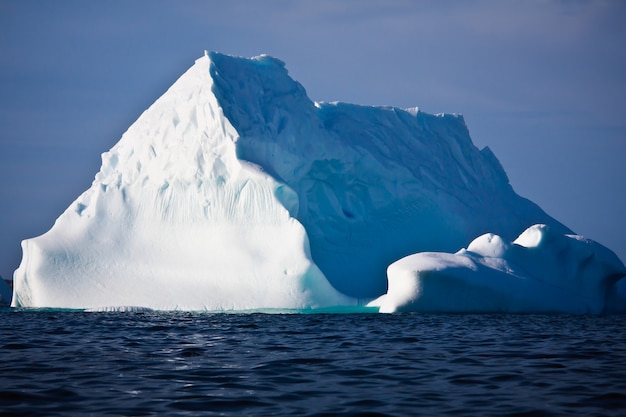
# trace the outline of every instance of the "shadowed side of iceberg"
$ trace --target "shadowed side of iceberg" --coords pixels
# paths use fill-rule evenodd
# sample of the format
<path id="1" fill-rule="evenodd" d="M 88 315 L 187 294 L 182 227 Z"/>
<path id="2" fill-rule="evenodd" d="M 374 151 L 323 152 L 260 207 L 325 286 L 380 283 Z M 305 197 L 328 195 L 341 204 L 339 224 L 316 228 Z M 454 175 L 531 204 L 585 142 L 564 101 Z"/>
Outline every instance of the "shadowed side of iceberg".
<path id="1" fill-rule="evenodd" d="M 291 78 L 283 62 L 267 56 L 246 59 L 213 53 L 211 57 L 215 94 L 227 117 L 239 134 L 236 145 L 238 158 L 260 165 L 269 174 L 295 191 L 299 201 L 298 219 L 307 230 L 313 259 L 334 287 L 350 296 L 372 299 L 385 291 L 385 271 L 388 265 L 403 256 L 422 251 L 453 251 L 465 245 L 476 236 L 492 231 L 512 240 L 531 224 L 546 223 L 563 233 L 572 232 L 541 210 L 538 206 L 516 194 L 498 160 L 488 148 L 480 150 L 473 144 L 462 116 L 450 114 L 431 115 L 415 109 L 404 110 L 392 107 L 366 106 L 343 103 L 315 103 L 307 95 L 303 86 Z"/>

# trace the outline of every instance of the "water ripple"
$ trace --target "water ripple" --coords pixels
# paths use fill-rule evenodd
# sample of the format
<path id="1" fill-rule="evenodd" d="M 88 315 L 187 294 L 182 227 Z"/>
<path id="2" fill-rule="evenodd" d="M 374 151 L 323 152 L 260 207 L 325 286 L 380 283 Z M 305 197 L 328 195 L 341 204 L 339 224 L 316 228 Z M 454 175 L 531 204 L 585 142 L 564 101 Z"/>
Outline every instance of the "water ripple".
<path id="1" fill-rule="evenodd" d="M 211 415 L 242 416 L 287 415 L 314 416 L 480 415 L 501 416 L 543 416 L 574 415 L 601 416 L 626 415 L 626 325 L 623 317 L 569 316 L 320 314 L 316 315 L 271 314 L 227 314 L 27 311 L 7 310 L 0 312 L 0 415 L 57 416 L 109 415 L 168 416 Z"/>

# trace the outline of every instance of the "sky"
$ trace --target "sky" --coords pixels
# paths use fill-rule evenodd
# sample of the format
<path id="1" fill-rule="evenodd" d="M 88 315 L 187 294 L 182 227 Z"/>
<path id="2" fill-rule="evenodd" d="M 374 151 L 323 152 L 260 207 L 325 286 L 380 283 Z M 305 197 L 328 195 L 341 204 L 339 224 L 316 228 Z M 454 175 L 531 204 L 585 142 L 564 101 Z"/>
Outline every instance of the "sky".
<path id="1" fill-rule="evenodd" d="M 392 0 L 242 1 L 144 0 L 122 1 L 48 1 L 0 0 L 0 276 L 11 278 L 21 259 L 20 241 L 46 233 L 60 214 L 90 185 L 101 164 L 100 155 L 114 146 L 124 132 L 206 50 L 242 56 L 269 54 L 284 61 L 291 76 L 304 86 L 312 100 L 348 102 L 367 105 L 389 105 L 404 108 L 418 106 L 426 113 L 462 113 L 476 147 L 489 146 L 501 162 L 514 189 L 579 234 L 604 244 L 626 260 L 626 1 L 510 1 L 502 0 L 432 1 Z"/>

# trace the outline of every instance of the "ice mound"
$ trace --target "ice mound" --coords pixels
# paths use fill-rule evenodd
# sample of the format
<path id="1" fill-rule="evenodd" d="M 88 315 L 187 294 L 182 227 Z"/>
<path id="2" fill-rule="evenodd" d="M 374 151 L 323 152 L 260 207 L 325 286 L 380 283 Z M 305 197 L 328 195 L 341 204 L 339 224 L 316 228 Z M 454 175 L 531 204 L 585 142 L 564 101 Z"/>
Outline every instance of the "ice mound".
<path id="1" fill-rule="evenodd" d="M 301 85 L 289 77 L 284 63 L 267 55 L 248 59 L 212 53 L 202 57 L 132 125 L 113 148 L 102 155 L 102 165 L 90 189 L 76 199 L 46 234 L 22 242 L 23 260 L 14 275 L 14 306 L 102 309 L 130 306 L 160 310 L 221 310 L 304 309 L 354 305 L 381 295 L 386 289 L 385 270 L 394 260 L 419 251 L 454 251 L 475 237 L 489 231 L 511 240 L 531 224 L 544 223 L 559 235 L 572 232 L 531 202 L 515 194 L 495 155 L 487 148 L 479 150 L 473 144 L 461 115 L 429 115 L 418 110 L 312 102 Z"/>
<path id="2" fill-rule="evenodd" d="M 476 238 L 466 249 L 462 249 L 455 254 L 430 252 L 410 255 L 390 265 L 388 269 L 388 292 L 369 304 L 379 307 L 381 312 L 413 311 L 432 312 L 548 313 L 599 313 L 622 312 L 626 306 L 626 299 L 617 284 L 620 279 L 626 275 L 626 268 L 612 251 L 595 242 L 577 235 L 565 235 L 554 231 L 546 225 L 535 225 L 525 230 L 515 241 L 510 242 L 497 235 L 489 233 Z"/>

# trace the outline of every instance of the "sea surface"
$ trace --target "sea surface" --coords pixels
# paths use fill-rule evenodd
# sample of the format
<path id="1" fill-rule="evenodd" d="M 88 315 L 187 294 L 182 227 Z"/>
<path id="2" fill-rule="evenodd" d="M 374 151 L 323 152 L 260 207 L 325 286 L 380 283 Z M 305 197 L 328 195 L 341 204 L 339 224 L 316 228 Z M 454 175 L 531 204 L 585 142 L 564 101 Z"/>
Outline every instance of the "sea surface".
<path id="1" fill-rule="evenodd" d="M 350 416 L 560 416 L 626 416 L 626 316 L 381 314 L 224 314 L 195 313 L 25 311 L 6 309 L 0 311 L 0 415 L 5 416 Z"/>

